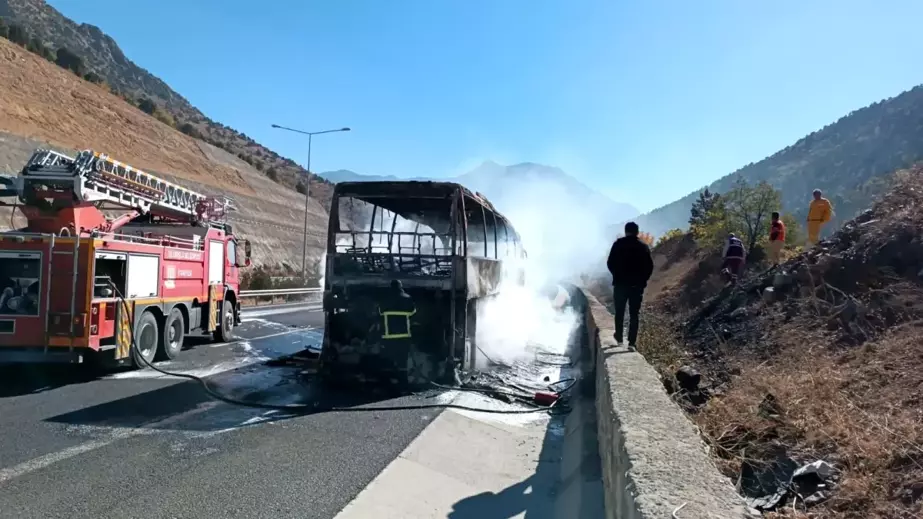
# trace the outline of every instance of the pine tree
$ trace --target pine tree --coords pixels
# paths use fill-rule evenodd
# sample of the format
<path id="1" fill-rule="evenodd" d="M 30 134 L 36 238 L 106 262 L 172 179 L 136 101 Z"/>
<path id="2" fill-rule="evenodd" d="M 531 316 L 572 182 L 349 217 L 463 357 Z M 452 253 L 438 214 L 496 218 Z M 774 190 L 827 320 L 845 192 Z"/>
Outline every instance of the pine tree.
<path id="1" fill-rule="evenodd" d="M 688 223 L 692 226 L 700 225 L 704 223 L 708 214 L 715 205 L 719 197 L 718 193 L 710 192 L 708 188 L 706 188 L 701 192 L 699 194 L 699 198 L 693 202 Z"/>

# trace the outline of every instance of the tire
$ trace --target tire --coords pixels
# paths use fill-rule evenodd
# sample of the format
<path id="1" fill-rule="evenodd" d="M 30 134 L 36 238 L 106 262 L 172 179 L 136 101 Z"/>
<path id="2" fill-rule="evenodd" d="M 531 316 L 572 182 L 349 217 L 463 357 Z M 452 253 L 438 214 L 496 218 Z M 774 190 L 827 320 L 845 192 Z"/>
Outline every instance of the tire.
<path id="1" fill-rule="evenodd" d="M 146 368 L 148 363 L 154 362 L 157 353 L 160 336 L 159 325 L 156 317 L 150 312 L 147 311 L 142 314 L 133 331 L 133 340 L 131 361 L 133 366 L 137 368 Z"/>
<path id="2" fill-rule="evenodd" d="M 233 303 L 227 299 L 222 301 L 218 321 L 218 327 L 213 333 L 214 340 L 217 342 L 230 342 L 234 339 L 233 332 L 235 319 Z"/>
<path id="3" fill-rule="evenodd" d="M 185 335 L 185 322 L 182 311 L 178 307 L 174 307 L 165 321 L 160 339 L 159 358 L 173 361 L 180 353 L 183 346 Z"/>

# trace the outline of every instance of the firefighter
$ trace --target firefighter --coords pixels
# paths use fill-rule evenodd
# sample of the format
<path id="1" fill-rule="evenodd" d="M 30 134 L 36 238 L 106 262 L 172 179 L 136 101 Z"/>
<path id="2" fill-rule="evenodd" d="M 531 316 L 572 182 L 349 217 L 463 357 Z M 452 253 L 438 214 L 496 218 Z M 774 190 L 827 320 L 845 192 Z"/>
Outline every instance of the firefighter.
<path id="1" fill-rule="evenodd" d="M 741 241 L 734 233 L 730 233 L 722 254 L 723 260 L 722 269 L 727 269 L 731 275 L 733 280 L 742 273 L 746 255 L 746 249 Z"/>
<path id="2" fill-rule="evenodd" d="M 399 370 L 406 366 L 407 360 L 412 353 L 411 342 L 412 335 L 411 318 L 417 311 L 412 297 L 403 290 L 402 283 L 398 280 L 391 280 L 389 292 L 379 306 L 379 314 L 382 319 L 382 344 L 385 355 L 394 362 L 395 366 Z"/>
<path id="3" fill-rule="evenodd" d="M 769 253 L 770 261 L 775 265 L 779 265 L 781 258 L 781 253 L 784 247 L 785 239 L 785 224 L 781 221 L 779 212 L 773 212 L 770 226 L 769 241 Z"/>
<path id="4" fill-rule="evenodd" d="M 807 219 L 807 231 L 808 236 L 807 240 L 809 247 L 818 243 L 822 227 L 831 220 L 833 213 L 833 208 L 828 199 L 822 197 L 822 191 L 816 188 L 813 192 L 813 199 L 810 203 Z"/>

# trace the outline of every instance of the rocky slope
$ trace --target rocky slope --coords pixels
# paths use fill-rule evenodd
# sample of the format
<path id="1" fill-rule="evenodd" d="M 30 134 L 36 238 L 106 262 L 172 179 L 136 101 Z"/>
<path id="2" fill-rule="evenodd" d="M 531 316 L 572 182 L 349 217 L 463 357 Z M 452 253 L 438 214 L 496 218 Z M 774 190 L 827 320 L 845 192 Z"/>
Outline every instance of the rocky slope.
<path id="1" fill-rule="evenodd" d="M 689 236 L 674 238 L 653 249 L 658 260 L 638 349 L 663 372 L 666 387 L 700 428 L 720 467 L 735 480 L 752 507 L 777 514 L 768 517 L 867 518 L 909 518 L 923 515 L 923 358 L 920 354 L 923 316 L 923 168 L 914 168 L 890 177 L 883 196 L 870 208 L 848 222 L 813 249 L 795 255 L 775 269 L 753 264 L 737 286 L 726 285 L 717 277 L 720 261 L 713 252 L 697 250 Z M 833 469 L 823 479 L 793 476 L 794 469 L 818 461 Z"/>
<path id="2" fill-rule="evenodd" d="M 206 193 L 227 195 L 235 199 L 241 210 L 230 218 L 237 232 L 254 240 L 254 259 L 256 263 L 274 266 L 288 265 L 300 268 L 301 260 L 304 196 L 268 180 L 264 175 L 242 160 L 226 151 L 184 134 L 141 111 L 99 85 L 92 84 L 4 39 L 0 39 L 0 172 L 16 173 L 35 147 L 49 147 L 69 152 L 89 148 L 105 152 L 125 162 Z M 315 257 L 322 253 L 327 217 L 326 209 L 312 198 L 309 208 L 309 254 Z M 9 211 L 0 214 L 0 226 L 9 227 Z"/>
<path id="3" fill-rule="evenodd" d="M 185 133 L 225 150 L 243 160 L 270 179 L 294 190 L 308 172 L 294 162 L 261 145 L 242 133 L 210 119 L 160 79 L 131 61 L 121 50 L 116 42 L 97 27 L 89 24 L 78 24 L 67 18 L 43 0 L 0 0 L 0 18 L 7 23 L 21 25 L 32 36 L 51 49 L 66 48 L 81 58 L 89 71 L 98 75 L 113 92 L 138 104 L 144 100 L 151 101 L 161 111 L 168 114 L 172 125 Z M 322 201 L 329 201 L 331 185 L 322 179 L 313 178 L 312 197 Z"/>

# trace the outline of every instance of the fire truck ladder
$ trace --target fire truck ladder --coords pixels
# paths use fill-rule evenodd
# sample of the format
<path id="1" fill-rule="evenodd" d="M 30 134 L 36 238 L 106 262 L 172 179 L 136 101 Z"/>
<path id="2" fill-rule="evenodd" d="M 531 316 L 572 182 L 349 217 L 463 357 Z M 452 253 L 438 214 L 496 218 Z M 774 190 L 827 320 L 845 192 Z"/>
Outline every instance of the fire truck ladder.
<path id="1" fill-rule="evenodd" d="M 217 222 L 223 221 L 227 213 L 235 209 L 231 199 L 224 197 L 209 197 L 117 161 L 104 154 L 87 150 L 81 152 L 74 158 L 49 150 L 40 149 L 35 152 L 21 173 L 23 194 L 28 186 L 42 185 L 55 191 L 72 191 L 75 202 L 103 202 L 131 208 L 142 214 L 151 214 L 176 220 Z"/>

